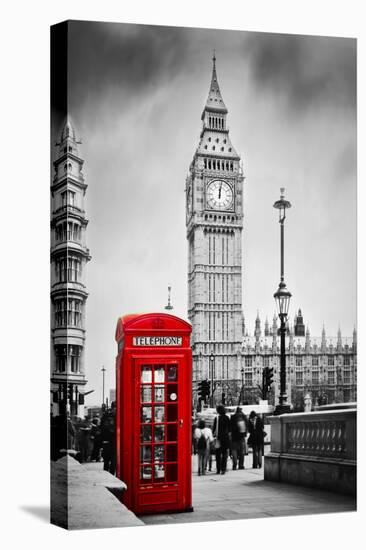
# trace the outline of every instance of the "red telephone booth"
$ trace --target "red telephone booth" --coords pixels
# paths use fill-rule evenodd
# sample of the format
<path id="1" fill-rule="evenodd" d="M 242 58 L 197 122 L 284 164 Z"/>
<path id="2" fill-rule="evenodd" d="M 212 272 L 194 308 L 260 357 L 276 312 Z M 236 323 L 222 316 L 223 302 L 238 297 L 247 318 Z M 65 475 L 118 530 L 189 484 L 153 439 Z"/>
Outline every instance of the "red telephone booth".
<path id="1" fill-rule="evenodd" d="M 192 355 L 190 345 L 191 325 L 170 314 L 153 314 L 128 315 L 118 320 L 116 335 L 118 354 L 116 362 L 116 381 L 117 476 L 128 485 L 122 499 L 127 507 L 136 513 L 141 514 L 192 510 L 191 469 L 191 413 L 192 399 L 191 395 Z"/>

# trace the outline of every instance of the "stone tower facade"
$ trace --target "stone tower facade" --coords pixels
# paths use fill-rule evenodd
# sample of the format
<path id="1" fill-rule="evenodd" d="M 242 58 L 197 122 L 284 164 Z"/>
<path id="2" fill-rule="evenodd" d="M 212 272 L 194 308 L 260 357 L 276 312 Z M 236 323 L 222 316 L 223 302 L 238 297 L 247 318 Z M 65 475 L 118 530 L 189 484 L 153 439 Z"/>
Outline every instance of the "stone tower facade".
<path id="1" fill-rule="evenodd" d="M 87 296 L 85 281 L 85 265 L 91 259 L 85 241 L 85 233 L 88 221 L 85 216 L 84 200 L 87 187 L 82 173 L 83 161 L 79 155 L 78 147 L 80 143 L 76 138 L 75 131 L 70 121 L 67 120 L 62 130 L 54 161 L 54 176 L 51 186 L 51 365 L 51 412 L 55 416 L 68 412 L 72 415 L 84 416 L 84 387 L 86 383 L 84 360 L 85 334 L 85 308 Z"/>
<path id="2" fill-rule="evenodd" d="M 221 402 L 223 393 L 227 397 L 237 393 L 240 378 L 239 353 L 241 347 L 243 328 L 242 299 L 242 240 L 243 218 L 243 175 L 239 156 L 231 142 L 227 125 L 227 111 L 218 83 L 215 57 L 213 57 L 212 77 L 208 97 L 201 116 L 202 124 L 199 143 L 190 166 L 186 182 L 186 221 L 188 248 L 188 317 L 193 326 L 192 337 L 193 361 L 193 384 L 194 396 L 198 381 L 206 378 L 214 382 L 214 402 Z"/>

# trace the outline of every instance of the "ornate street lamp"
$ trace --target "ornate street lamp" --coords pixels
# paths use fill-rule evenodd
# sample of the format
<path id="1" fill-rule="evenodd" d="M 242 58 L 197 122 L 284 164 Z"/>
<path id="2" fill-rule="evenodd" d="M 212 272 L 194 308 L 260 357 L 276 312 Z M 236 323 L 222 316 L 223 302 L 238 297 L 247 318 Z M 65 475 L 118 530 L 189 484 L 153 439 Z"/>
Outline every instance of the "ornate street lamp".
<path id="1" fill-rule="evenodd" d="M 244 368 L 242 365 L 241 372 L 241 389 L 239 399 L 239 405 L 242 404 L 244 405 Z"/>
<path id="2" fill-rule="evenodd" d="M 211 352 L 210 357 L 210 370 L 211 386 L 210 405 L 211 408 L 213 408 L 213 392 L 214 374 L 214 365 L 215 357 L 213 353 L 214 352 Z"/>
<path id="3" fill-rule="evenodd" d="M 286 324 L 290 301 L 291 294 L 287 289 L 284 280 L 284 223 L 286 216 L 286 209 L 291 207 L 291 203 L 284 198 L 284 193 L 285 189 L 281 188 L 280 200 L 276 201 L 273 206 L 279 210 L 279 216 L 281 243 L 281 276 L 278 289 L 275 293 L 274 296 L 280 320 L 280 390 L 279 405 L 276 406 L 275 414 L 281 414 L 290 412 L 290 406 L 287 402 L 286 385 L 286 365 L 285 344 Z"/>
<path id="4" fill-rule="evenodd" d="M 101 370 L 102 372 L 102 401 L 103 407 L 105 404 L 105 372 L 106 370 L 104 366 L 103 366 Z"/>
<path id="5" fill-rule="evenodd" d="M 173 306 L 171 304 L 171 286 L 168 286 L 168 302 L 166 306 L 165 307 L 166 310 L 172 310 L 173 308 Z"/>

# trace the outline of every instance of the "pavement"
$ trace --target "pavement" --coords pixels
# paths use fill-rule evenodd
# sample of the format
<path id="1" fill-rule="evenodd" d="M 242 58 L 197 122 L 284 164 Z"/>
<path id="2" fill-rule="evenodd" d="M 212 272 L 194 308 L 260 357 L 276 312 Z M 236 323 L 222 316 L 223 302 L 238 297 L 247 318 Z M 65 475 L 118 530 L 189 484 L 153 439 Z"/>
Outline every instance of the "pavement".
<path id="1" fill-rule="evenodd" d="M 264 480 L 263 469 L 252 469 L 252 454 L 245 456 L 245 469 L 233 471 L 231 460 L 228 461 L 228 470 L 225 475 L 218 475 L 214 473 L 209 473 L 204 476 L 197 476 L 197 457 L 192 457 L 193 477 L 193 512 L 187 513 L 149 515 L 139 517 L 147 525 L 213 521 L 284 516 L 346 512 L 356 511 L 356 499 L 349 496 L 292 485 Z"/>
<path id="2" fill-rule="evenodd" d="M 126 487 L 124 483 L 109 473 L 104 471 L 102 463 L 79 464 L 72 456 L 66 456 L 55 462 L 51 462 L 51 479 L 52 483 L 51 496 L 51 522 L 61 527 L 69 529 L 86 529 L 116 527 L 133 526 L 143 525 L 143 523 L 114 496 Z"/>
<path id="3" fill-rule="evenodd" d="M 189 513 L 163 514 L 146 515 L 137 517 L 122 504 L 114 495 L 123 483 L 112 475 L 103 471 L 103 463 L 89 463 L 80 465 L 72 457 L 65 457 L 52 465 L 52 475 L 53 485 L 51 515 L 54 523 L 70 529 L 78 529 L 199 522 L 254 518 L 347 512 L 356 511 L 356 499 L 350 496 L 276 482 L 264 481 L 263 469 L 252 469 L 252 455 L 248 454 L 245 458 L 245 469 L 232 471 L 232 461 L 228 459 L 228 469 L 225 475 L 218 475 L 214 472 L 201 476 L 197 476 L 197 456 L 192 457 L 193 482 L 192 486 L 194 511 Z"/>

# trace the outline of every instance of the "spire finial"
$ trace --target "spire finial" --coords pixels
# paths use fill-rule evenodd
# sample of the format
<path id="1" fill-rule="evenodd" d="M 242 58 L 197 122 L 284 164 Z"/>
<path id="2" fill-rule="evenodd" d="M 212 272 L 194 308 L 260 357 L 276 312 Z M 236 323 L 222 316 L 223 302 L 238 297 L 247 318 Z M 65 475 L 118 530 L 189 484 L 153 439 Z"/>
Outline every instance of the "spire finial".
<path id="1" fill-rule="evenodd" d="M 213 55 L 212 59 L 213 63 L 213 68 L 215 71 L 216 67 L 216 52 L 214 48 L 213 51 Z"/>

